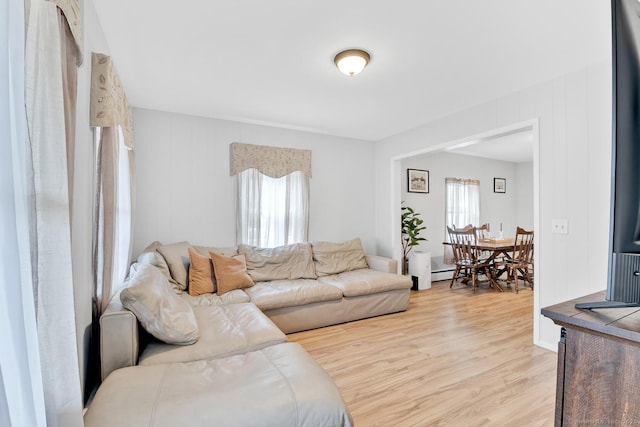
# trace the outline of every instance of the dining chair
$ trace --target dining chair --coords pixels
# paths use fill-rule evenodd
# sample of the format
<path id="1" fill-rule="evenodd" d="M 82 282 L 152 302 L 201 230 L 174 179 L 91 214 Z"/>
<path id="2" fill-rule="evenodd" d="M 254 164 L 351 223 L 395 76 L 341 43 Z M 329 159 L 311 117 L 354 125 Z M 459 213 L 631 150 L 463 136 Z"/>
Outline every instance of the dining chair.
<path id="1" fill-rule="evenodd" d="M 455 226 L 457 225 L 453 224 L 452 228 L 457 231 L 464 231 L 469 229 L 473 229 L 473 225 L 471 224 L 466 225 L 462 227 L 457 227 Z"/>
<path id="2" fill-rule="evenodd" d="M 454 259 L 455 269 L 450 285 L 450 289 L 457 278 L 470 274 L 472 289 L 475 294 L 476 290 L 477 274 L 482 272 L 486 276 L 492 285 L 494 285 L 493 278 L 489 262 L 481 257 L 476 247 L 477 240 L 475 231 L 473 227 L 466 227 L 462 229 L 458 229 L 447 227 Z"/>
<path id="3" fill-rule="evenodd" d="M 504 261 L 507 268 L 507 283 L 513 280 L 515 282 L 514 287 L 515 292 L 518 293 L 518 278 L 522 279 L 524 283 L 528 283 L 533 291 L 534 286 L 533 279 L 534 262 L 533 255 L 533 248 L 534 232 L 526 230 L 517 226 L 513 250 L 509 258 Z"/>
<path id="4" fill-rule="evenodd" d="M 478 227 L 474 227 L 474 230 L 476 234 L 476 238 L 477 240 L 486 238 L 485 237 L 485 232 L 489 233 L 489 225 L 490 224 L 487 223 L 483 224 Z"/>
<path id="5" fill-rule="evenodd" d="M 483 224 L 478 227 L 473 227 L 474 231 L 476 235 L 476 241 L 487 238 L 485 236 L 485 231 L 487 236 L 488 234 L 489 236 L 489 225 L 490 224 L 487 223 Z M 491 251 L 481 251 L 480 253 L 481 257 L 486 258 L 490 257 L 491 255 Z"/>

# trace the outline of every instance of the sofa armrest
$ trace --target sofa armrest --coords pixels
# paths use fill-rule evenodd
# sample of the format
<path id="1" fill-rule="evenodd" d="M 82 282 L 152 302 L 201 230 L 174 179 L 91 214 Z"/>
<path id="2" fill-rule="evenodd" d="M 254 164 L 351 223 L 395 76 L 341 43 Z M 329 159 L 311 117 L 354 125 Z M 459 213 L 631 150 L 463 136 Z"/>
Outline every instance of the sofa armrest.
<path id="1" fill-rule="evenodd" d="M 105 311 L 100 318 L 100 345 L 101 367 L 101 377 L 103 382 L 112 371 L 121 368 L 136 365 L 138 360 L 139 344 L 138 321 L 134 314 L 122 306 L 118 293 L 113 298 Z"/>
<path id="2" fill-rule="evenodd" d="M 375 255 L 365 255 L 366 260 L 369 267 L 374 270 L 396 274 L 398 273 L 397 266 L 397 260 L 392 258 Z"/>

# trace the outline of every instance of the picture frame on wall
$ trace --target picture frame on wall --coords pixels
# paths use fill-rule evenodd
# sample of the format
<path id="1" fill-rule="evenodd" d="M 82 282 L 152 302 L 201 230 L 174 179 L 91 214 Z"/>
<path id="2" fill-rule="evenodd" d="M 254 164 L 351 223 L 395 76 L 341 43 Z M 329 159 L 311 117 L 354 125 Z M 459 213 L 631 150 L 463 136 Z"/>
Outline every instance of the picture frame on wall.
<path id="1" fill-rule="evenodd" d="M 506 179 L 504 178 L 494 178 L 494 193 L 506 193 Z"/>
<path id="2" fill-rule="evenodd" d="M 429 193 L 429 170 L 407 169 L 407 184 L 408 192 L 415 193 Z"/>

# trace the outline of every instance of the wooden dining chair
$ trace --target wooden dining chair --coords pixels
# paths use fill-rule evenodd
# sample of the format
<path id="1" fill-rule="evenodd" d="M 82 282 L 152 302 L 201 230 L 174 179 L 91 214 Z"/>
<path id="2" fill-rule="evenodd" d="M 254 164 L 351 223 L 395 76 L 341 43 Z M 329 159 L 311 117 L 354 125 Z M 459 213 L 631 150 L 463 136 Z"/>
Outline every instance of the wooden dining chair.
<path id="1" fill-rule="evenodd" d="M 483 224 L 478 227 L 474 227 L 475 235 L 476 233 L 476 238 L 477 240 L 485 238 L 484 233 L 485 232 L 489 233 L 489 225 L 490 224 L 487 223 Z"/>
<path id="2" fill-rule="evenodd" d="M 485 259 L 479 256 L 478 250 L 476 248 L 476 234 L 473 227 L 466 227 L 462 229 L 447 228 L 454 258 L 455 270 L 449 287 L 452 288 L 453 284 L 458 277 L 466 276 L 468 273 L 471 277 L 472 292 L 476 292 L 477 274 L 483 272 L 493 286 L 493 278 L 489 262 Z"/>
<path id="3" fill-rule="evenodd" d="M 478 227 L 474 227 L 474 231 L 476 235 L 476 239 L 477 241 L 485 238 L 485 233 L 486 231 L 488 235 L 489 233 L 489 225 L 490 224 L 487 223 L 483 224 Z M 481 251 L 479 255 L 483 258 L 487 258 L 491 256 L 491 251 Z"/>
<path id="4" fill-rule="evenodd" d="M 509 259 L 505 259 L 505 265 L 507 268 L 507 283 L 514 280 L 514 290 L 518 294 L 518 278 L 522 279 L 524 283 L 528 283 L 532 290 L 534 286 L 533 281 L 533 266 L 534 262 L 533 255 L 533 248 L 534 232 L 526 230 L 517 226 L 515 239 L 513 249 Z"/>

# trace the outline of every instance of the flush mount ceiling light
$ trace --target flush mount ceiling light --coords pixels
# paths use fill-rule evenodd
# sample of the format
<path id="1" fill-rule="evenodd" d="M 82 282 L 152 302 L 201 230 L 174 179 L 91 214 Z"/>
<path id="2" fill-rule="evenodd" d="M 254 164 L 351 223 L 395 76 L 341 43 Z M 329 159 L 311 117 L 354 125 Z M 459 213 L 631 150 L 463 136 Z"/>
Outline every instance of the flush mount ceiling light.
<path id="1" fill-rule="evenodd" d="M 358 49 L 350 49 L 341 52 L 336 55 L 334 59 L 334 62 L 340 71 L 349 76 L 353 76 L 361 72 L 367 65 L 370 59 L 370 55 L 366 51 Z"/>

